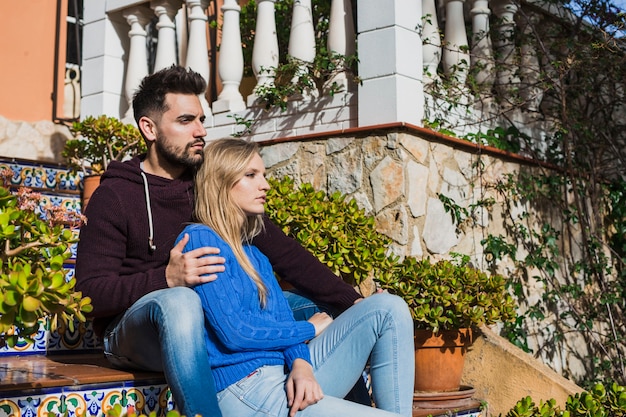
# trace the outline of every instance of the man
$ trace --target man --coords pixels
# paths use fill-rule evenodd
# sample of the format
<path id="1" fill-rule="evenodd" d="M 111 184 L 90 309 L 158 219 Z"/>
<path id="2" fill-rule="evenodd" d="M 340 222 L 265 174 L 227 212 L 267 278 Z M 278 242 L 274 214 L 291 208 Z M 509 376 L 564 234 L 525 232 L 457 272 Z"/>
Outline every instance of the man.
<path id="1" fill-rule="evenodd" d="M 203 124 L 205 118 L 198 96 L 205 91 L 205 81 L 199 74 L 174 65 L 144 78 L 132 101 L 136 123 L 147 144 L 148 153 L 123 163 L 111 162 L 86 211 L 88 222 L 81 229 L 76 266 L 77 289 L 92 299 L 95 332 L 103 339 L 105 355 L 116 366 L 164 372 L 176 403 L 184 415 L 221 416 L 216 399 L 215 390 L 204 339 L 203 311 L 198 297 L 191 287 L 216 279 L 216 273 L 224 271 L 223 261 L 216 248 L 202 248 L 183 254 L 186 237 L 173 247 L 176 237 L 192 219 L 194 170 L 202 163 L 205 131 Z M 266 231 L 252 242 L 270 259 L 276 273 L 296 288 L 341 312 L 359 300 L 360 296 L 294 240 L 285 236 L 279 228 L 266 219 Z"/>

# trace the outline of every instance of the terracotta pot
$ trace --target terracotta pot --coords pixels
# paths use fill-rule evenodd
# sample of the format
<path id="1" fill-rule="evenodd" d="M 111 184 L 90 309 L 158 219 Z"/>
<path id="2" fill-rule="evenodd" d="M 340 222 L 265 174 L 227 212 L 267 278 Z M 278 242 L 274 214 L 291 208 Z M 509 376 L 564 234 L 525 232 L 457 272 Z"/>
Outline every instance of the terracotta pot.
<path id="1" fill-rule="evenodd" d="M 471 329 L 460 329 L 449 331 L 440 331 L 437 335 L 429 330 L 415 330 L 415 391 L 459 391 L 465 358 L 465 354 L 473 342 Z"/>
<path id="2" fill-rule="evenodd" d="M 101 175 L 88 175 L 83 178 L 83 188 L 82 199 L 81 212 L 84 213 L 87 207 L 88 202 L 91 196 L 100 183 Z"/>

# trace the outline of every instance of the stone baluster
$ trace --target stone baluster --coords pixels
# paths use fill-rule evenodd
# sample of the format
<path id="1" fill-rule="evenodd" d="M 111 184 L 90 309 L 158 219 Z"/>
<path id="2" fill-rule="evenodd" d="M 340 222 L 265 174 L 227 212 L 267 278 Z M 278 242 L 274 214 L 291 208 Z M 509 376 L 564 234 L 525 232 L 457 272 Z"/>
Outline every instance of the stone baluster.
<path id="1" fill-rule="evenodd" d="M 346 57 L 355 55 L 356 37 L 350 0 L 332 0 L 329 21 L 329 26 L 327 46 L 329 51 L 334 54 L 338 54 Z M 334 83 L 338 86 L 342 87 L 345 92 L 354 89 L 355 83 L 350 83 L 345 72 L 342 71 L 332 76 L 327 83 L 327 87 Z"/>
<path id="2" fill-rule="evenodd" d="M 454 77 L 459 85 L 464 85 L 467 77 L 470 63 L 469 48 L 467 35 L 465 25 L 463 7 L 464 0 L 446 0 L 446 19 L 444 32 L 443 65 L 445 73 Z"/>
<path id="3" fill-rule="evenodd" d="M 258 0 L 257 5 L 257 18 L 256 23 L 252 57 L 252 68 L 257 80 L 255 91 L 260 87 L 269 84 L 273 84 L 273 77 L 279 62 L 279 53 L 275 19 L 275 0 Z M 248 106 L 252 105 L 256 100 L 256 94 L 254 93 L 248 97 Z"/>
<path id="4" fill-rule="evenodd" d="M 207 29 L 207 22 L 206 9 L 209 3 L 209 0 L 186 0 L 186 4 L 188 8 L 189 24 L 189 38 L 186 57 L 186 67 L 202 75 L 208 84 L 210 79 L 210 72 L 208 54 Z M 204 93 L 199 96 L 207 119 L 209 119 L 212 114 Z"/>
<path id="5" fill-rule="evenodd" d="M 533 13 L 529 13 L 520 23 L 521 30 L 525 35 L 520 50 L 521 61 L 520 66 L 521 83 L 520 94 L 524 102 L 524 107 L 529 111 L 534 112 L 538 111 L 542 100 L 544 92 L 540 82 L 540 67 L 535 44 L 529 41 L 535 38 L 532 32 L 532 27 L 537 27 L 539 16 Z"/>
<path id="6" fill-rule="evenodd" d="M 438 79 L 438 69 L 442 55 L 440 31 L 437 16 L 437 9 L 435 4 L 435 0 L 422 0 L 422 7 L 423 11 L 422 20 L 422 30 L 421 35 L 423 43 L 424 79 L 425 85 L 431 84 Z"/>
<path id="7" fill-rule="evenodd" d="M 301 76 L 308 72 L 307 64 L 313 63 L 315 56 L 315 36 L 312 18 L 312 11 L 311 0 L 294 0 L 292 14 L 288 52 L 289 56 L 302 64 L 295 76 L 294 83 L 300 75 Z M 310 94 L 316 95 L 316 91 L 311 91 Z"/>
<path id="8" fill-rule="evenodd" d="M 147 34 L 145 27 L 149 22 L 153 12 L 148 7 L 139 6 L 124 10 L 123 15 L 130 27 L 129 34 L 130 40 L 124 90 L 126 99 L 128 104 L 128 109 L 123 119 L 125 123 L 134 123 L 132 104 L 133 95 L 144 77 L 148 75 L 147 52 L 146 46 Z"/>
<path id="9" fill-rule="evenodd" d="M 158 30 L 158 39 L 154 69 L 155 72 L 159 70 L 170 66 L 177 63 L 176 48 L 176 29 L 174 21 L 174 17 L 182 4 L 182 0 L 152 0 L 151 5 L 155 14 L 158 18 L 158 23 L 155 25 Z"/>
<path id="10" fill-rule="evenodd" d="M 499 20 L 497 28 L 497 34 L 494 39 L 494 43 L 497 58 L 496 60 L 498 69 L 496 75 L 497 78 L 496 87 L 504 102 L 515 102 L 517 94 L 516 91 L 520 81 L 517 75 L 518 63 L 519 61 L 515 49 L 515 24 L 514 17 L 517 11 L 518 7 L 512 0 L 494 0 L 492 4 L 492 10 Z"/>
<path id="11" fill-rule="evenodd" d="M 213 104 L 213 113 L 230 112 L 240 111 L 245 109 L 246 105 L 239 90 L 240 85 L 243 77 L 244 63 L 240 29 L 240 8 L 236 0 L 225 0 L 221 9 L 223 13 L 222 35 L 218 65 L 218 70 L 220 78 L 222 82 L 222 90 L 217 99 Z"/>
<path id="12" fill-rule="evenodd" d="M 490 34 L 489 19 L 490 11 L 488 5 L 488 0 L 474 0 L 471 11 L 472 19 L 472 50 L 471 64 L 473 69 L 475 69 L 476 79 L 476 83 L 484 87 L 489 92 L 495 80 L 494 70 L 495 64 Z"/>

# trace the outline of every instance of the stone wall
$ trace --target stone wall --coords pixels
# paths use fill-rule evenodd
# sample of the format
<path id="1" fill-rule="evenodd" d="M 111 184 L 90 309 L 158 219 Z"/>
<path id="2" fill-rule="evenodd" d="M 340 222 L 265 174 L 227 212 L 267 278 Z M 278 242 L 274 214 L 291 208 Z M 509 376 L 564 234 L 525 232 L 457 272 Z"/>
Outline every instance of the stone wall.
<path id="1" fill-rule="evenodd" d="M 344 135 L 315 140 L 285 142 L 263 146 L 262 153 L 269 175 L 279 177 L 287 175 L 295 179 L 297 183 L 310 183 L 316 188 L 332 192 L 337 191 L 350 196 L 368 213 L 376 217 L 379 230 L 393 239 L 393 249 L 396 255 L 441 258 L 453 251 L 470 255 L 477 260 L 481 258 L 482 252 L 479 242 L 482 237 L 469 230 L 465 233 L 457 233 L 455 225 L 437 195 L 442 194 L 452 199 L 460 206 L 466 207 L 480 199 L 489 196 L 484 184 L 495 180 L 504 173 L 514 173 L 519 170 L 519 162 L 509 162 L 487 154 L 479 155 L 474 147 L 460 148 L 457 141 L 439 142 L 401 129 L 369 135 Z M 493 234 L 502 232 L 497 213 L 488 214 L 480 210 L 478 214 L 479 225 Z M 480 179 L 475 166 L 479 159 L 485 168 Z"/>
<path id="2" fill-rule="evenodd" d="M 311 183 L 315 188 L 330 192 L 339 191 L 356 200 L 360 207 L 376 218 L 378 230 L 393 239 L 391 250 L 399 256 L 429 257 L 434 260 L 449 258 L 453 252 L 468 255 L 477 268 L 488 270 L 481 242 L 488 235 L 507 236 L 506 223 L 510 223 L 511 213 L 504 213 L 504 197 L 495 191 L 494 184 L 509 174 L 516 178 L 519 172 L 538 169 L 537 165 L 526 159 L 493 149 L 480 148 L 467 142 L 437 134 L 423 129 L 398 124 L 376 130 L 356 129 L 341 134 L 265 143 L 261 151 L 269 176 L 280 177 L 288 175 L 298 183 Z M 578 378 L 585 375 L 585 366 L 578 351 L 587 345 L 576 332 L 572 332 L 568 340 L 556 345 L 550 342 L 553 323 L 559 321 L 557 310 L 545 320 L 526 324 L 528 345 L 542 361 L 564 376 Z M 523 222 L 537 230 L 547 222 L 560 231 L 562 252 L 568 255 L 578 236 L 572 236 L 564 227 L 558 211 L 551 207 L 530 207 L 528 202 L 516 202 L 515 211 L 533 213 Z M 452 200 L 455 204 L 472 214 L 470 224 L 459 228 L 439 198 L 439 193 Z M 545 290 L 540 282 L 526 278 L 524 290 L 526 297 L 520 308 L 521 313 L 530 305 L 541 298 Z M 499 263 L 499 272 L 510 277 L 515 269 L 510 260 Z M 491 206 L 480 206 L 479 201 L 492 200 Z M 518 247 L 519 260 L 524 258 L 523 247 Z"/>
<path id="3" fill-rule="evenodd" d="M 42 162 L 51 162 L 60 163 L 64 162 L 61 154 L 66 140 L 72 137 L 68 127 L 64 125 L 54 123 L 50 121 L 27 122 L 10 120 L 0 115 L 0 155 L 5 158 L 27 159 Z"/>

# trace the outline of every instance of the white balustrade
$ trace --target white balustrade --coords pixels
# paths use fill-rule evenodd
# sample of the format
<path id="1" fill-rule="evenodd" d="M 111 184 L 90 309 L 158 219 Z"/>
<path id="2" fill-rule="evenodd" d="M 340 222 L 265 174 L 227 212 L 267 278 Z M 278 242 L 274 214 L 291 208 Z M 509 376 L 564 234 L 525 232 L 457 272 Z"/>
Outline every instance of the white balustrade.
<path id="1" fill-rule="evenodd" d="M 465 27 L 465 23 L 463 9 L 464 0 L 446 0 L 445 5 L 446 17 L 444 33 L 443 60 L 443 65 L 445 73 L 454 77 L 460 86 L 464 85 L 469 71 L 470 61 L 468 39 Z"/>
<path id="2" fill-rule="evenodd" d="M 427 85 L 432 83 L 438 79 L 438 68 L 442 57 L 441 38 L 439 26 L 437 18 L 437 9 L 435 4 L 435 0 L 422 0 L 422 19 L 421 34 L 423 45 L 424 79 L 424 83 Z"/>
<path id="3" fill-rule="evenodd" d="M 311 0 L 294 0 L 292 12 L 292 17 L 288 49 L 289 56 L 302 63 L 293 80 L 296 83 L 298 78 L 304 75 L 308 72 L 307 63 L 310 64 L 314 61 L 316 52 L 315 45 L 315 36 L 312 18 L 312 9 Z M 313 96 L 317 95 L 317 91 L 310 91 Z"/>
<path id="4" fill-rule="evenodd" d="M 517 11 L 518 7 L 512 0 L 494 0 L 492 4 L 492 10 L 499 20 L 497 27 L 497 34 L 494 39 L 494 45 L 497 52 L 497 80 L 496 87 L 499 93 L 506 101 L 511 102 L 515 101 L 516 91 L 519 86 L 520 81 L 517 75 L 517 64 L 519 60 L 516 54 L 515 43 L 515 22 L 514 18 Z"/>
<path id="5" fill-rule="evenodd" d="M 471 11 L 472 19 L 472 49 L 471 64 L 472 68 L 476 68 L 476 82 L 480 85 L 484 86 L 485 90 L 489 91 L 495 80 L 495 64 L 490 33 L 489 19 L 490 11 L 488 7 L 488 0 L 474 0 Z"/>
<path id="6" fill-rule="evenodd" d="M 174 21 L 175 16 L 182 4 L 182 0 L 153 0 L 150 5 L 154 10 L 155 15 L 159 18 L 156 25 L 158 32 L 158 38 L 154 68 L 155 72 L 159 70 L 170 66 L 177 63 L 176 48 L 176 27 Z"/>
<path id="7" fill-rule="evenodd" d="M 186 57 L 186 67 L 191 69 L 204 77 L 208 84 L 210 80 L 210 74 L 207 35 L 207 23 L 208 19 L 205 12 L 209 2 L 208 0 L 186 0 L 186 4 L 188 9 L 189 25 L 189 38 Z M 211 110 L 204 94 L 200 94 L 200 99 L 207 119 L 211 118 L 212 114 Z"/>
<path id="8" fill-rule="evenodd" d="M 257 80 L 255 90 L 262 86 L 269 84 L 273 84 L 273 76 L 279 63 L 279 56 L 278 41 L 276 32 L 275 11 L 275 0 L 257 0 L 257 16 L 254 41 L 253 45 L 252 64 L 253 72 Z M 252 105 L 256 100 L 257 96 L 253 93 L 248 98 L 248 106 Z"/>
<path id="9" fill-rule="evenodd" d="M 540 82 L 540 67 L 536 47 L 527 40 L 535 38 L 531 34 L 531 27 L 538 24 L 538 15 L 530 13 L 524 16 L 520 21 L 521 30 L 525 35 L 526 41 L 523 41 L 520 47 L 520 53 L 521 57 L 520 66 L 520 73 L 521 79 L 520 94 L 524 102 L 524 107 L 529 111 L 534 112 L 538 111 L 544 92 Z"/>
<path id="10" fill-rule="evenodd" d="M 223 88 L 217 99 L 213 104 L 213 110 L 214 114 L 228 111 L 233 112 L 244 110 L 247 107 L 239 90 L 239 88 L 243 77 L 244 63 L 240 29 L 240 8 L 236 0 L 225 0 L 222 7 L 223 17 L 222 34 L 218 66 L 219 75 L 222 82 Z"/>
<path id="11" fill-rule="evenodd" d="M 346 57 L 355 55 L 356 37 L 353 19 L 352 9 L 350 0 L 332 0 L 329 21 L 329 26 L 327 48 L 331 53 L 342 55 Z M 354 83 L 350 83 L 345 72 L 342 71 L 333 75 L 328 81 L 326 85 L 329 86 L 334 83 L 345 91 L 350 91 L 354 89 Z"/>
<path id="12" fill-rule="evenodd" d="M 126 9 L 123 14 L 130 27 L 129 33 L 130 41 L 124 91 L 128 106 L 128 110 L 123 119 L 127 123 L 133 121 L 132 101 L 134 93 L 144 77 L 148 74 L 147 53 L 146 46 L 147 34 L 145 27 L 153 14 L 149 8 L 142 6 Z"/>

